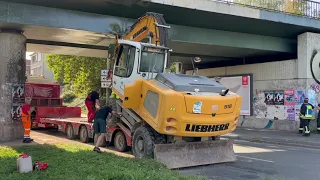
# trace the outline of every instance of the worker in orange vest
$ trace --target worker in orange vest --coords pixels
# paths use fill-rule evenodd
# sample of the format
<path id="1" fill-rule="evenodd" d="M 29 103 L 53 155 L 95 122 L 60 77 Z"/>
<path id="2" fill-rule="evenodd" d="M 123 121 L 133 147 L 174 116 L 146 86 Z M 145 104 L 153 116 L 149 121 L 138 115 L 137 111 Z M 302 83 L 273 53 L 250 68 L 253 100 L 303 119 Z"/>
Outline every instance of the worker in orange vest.
<path id="1" fill-rule="evenodd" d="M 22 122 L 24 129 L 24 136 L 23 143 L 29 143 L 33 141 L 34 140 L 30 138 L 31 122 L 31 116 L 30 118 L 31 112 L 32 110 L 30 106 L 32 99 L 33 98 L 28 97 L 25 99 L 25 103 L 22 107 L 22 113 L 21 118 L 22 116 Z"/>

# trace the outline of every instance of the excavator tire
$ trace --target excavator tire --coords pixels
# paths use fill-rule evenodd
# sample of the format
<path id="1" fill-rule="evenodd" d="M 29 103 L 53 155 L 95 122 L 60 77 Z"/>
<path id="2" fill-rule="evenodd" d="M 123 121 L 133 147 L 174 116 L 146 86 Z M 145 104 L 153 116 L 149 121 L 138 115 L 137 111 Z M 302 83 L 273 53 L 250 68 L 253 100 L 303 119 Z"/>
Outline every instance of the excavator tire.
<path id="1" fill-rule="evenodd" d="M 154 146 L 155 138 L 152 132 L 152 130 L 144 126 L 140 126 L 142 127 L 137 128 L 134 133 L 133 136 L 132 149 L 133 155 L 137 158 L 153 158 Z"/>

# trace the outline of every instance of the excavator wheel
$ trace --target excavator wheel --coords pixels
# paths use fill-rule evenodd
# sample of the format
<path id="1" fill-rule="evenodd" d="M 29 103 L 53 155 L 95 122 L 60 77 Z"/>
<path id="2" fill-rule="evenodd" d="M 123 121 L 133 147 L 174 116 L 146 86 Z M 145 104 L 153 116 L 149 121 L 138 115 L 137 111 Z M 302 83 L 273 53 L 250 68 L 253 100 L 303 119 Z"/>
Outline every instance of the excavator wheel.
<path id="1" fill-rule="evenodd" d="M 144 126 L 141 126 L 135 130 L 133 137 L 132 148 L 133 155 L 138 158 L 153 158 L 154 146 L 154 139 L 155 139 L 151 129 L 148 128 Z"/>

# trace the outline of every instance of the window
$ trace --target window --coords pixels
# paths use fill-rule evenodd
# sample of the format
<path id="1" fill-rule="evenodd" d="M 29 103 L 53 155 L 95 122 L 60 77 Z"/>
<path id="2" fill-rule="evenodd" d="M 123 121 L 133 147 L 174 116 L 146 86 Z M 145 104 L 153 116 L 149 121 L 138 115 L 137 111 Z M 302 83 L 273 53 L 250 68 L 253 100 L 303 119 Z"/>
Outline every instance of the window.
<path id="1" fill-rule="evenodd" d="M 142 53 L 140 65 L 139 72 L 151 72 L 158 73 L 163 72 L 164 65 L 165 61 L 165 54 L 163 53 L 157 53 L 153 52 L 143 51 Z"/>
<path id="2" fill-rule="evenodd" d="M 116 62 L 115 71 L 115 75 L 121 77 L 128 77 L 132 74 L 135 60 L 135 54 L 136 48 L 132 46 L 126 45 L 121 45 L 119 49 L 119 51 Z"/>
<path id="3" fill-rule="evenodd" d="M 146 96 L 144 102 L 144 108 L 155 118 L 156 118 L 158 111 L 159 98 L 159 94 L 155 92 L 149 90 L 148 92 L 147 90 Z"/>

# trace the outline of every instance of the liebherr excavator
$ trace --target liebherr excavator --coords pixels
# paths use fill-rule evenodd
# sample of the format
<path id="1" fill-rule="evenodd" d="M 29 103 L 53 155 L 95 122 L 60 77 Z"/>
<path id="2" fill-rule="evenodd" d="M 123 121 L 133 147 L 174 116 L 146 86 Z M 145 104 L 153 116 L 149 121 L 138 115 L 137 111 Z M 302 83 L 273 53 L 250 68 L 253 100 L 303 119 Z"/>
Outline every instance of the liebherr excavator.
<path id="1" fill-rule="evenodd" d="M 171 169 L 201 165 L 236 161 L 232 140 L 221 140 L 219 136 L 229 133 L 235 130 L 240 115 L 241 97 L 227 89 L 217 82 L 204 76 L 169 73 L 165 72 L 168 61 L 170 50 L 167 46 L 169 27 L 161 14 L 148 12 L 123 34 L 117 36 L 114 51 L 114 64 L 112 80 L 112 92 L 116 95 L 109 100 L 117 114 L 117 124 L 133 138 L 131 143 L 133 155 L 139 158 L 152 157 L 161 162 Z"/>

